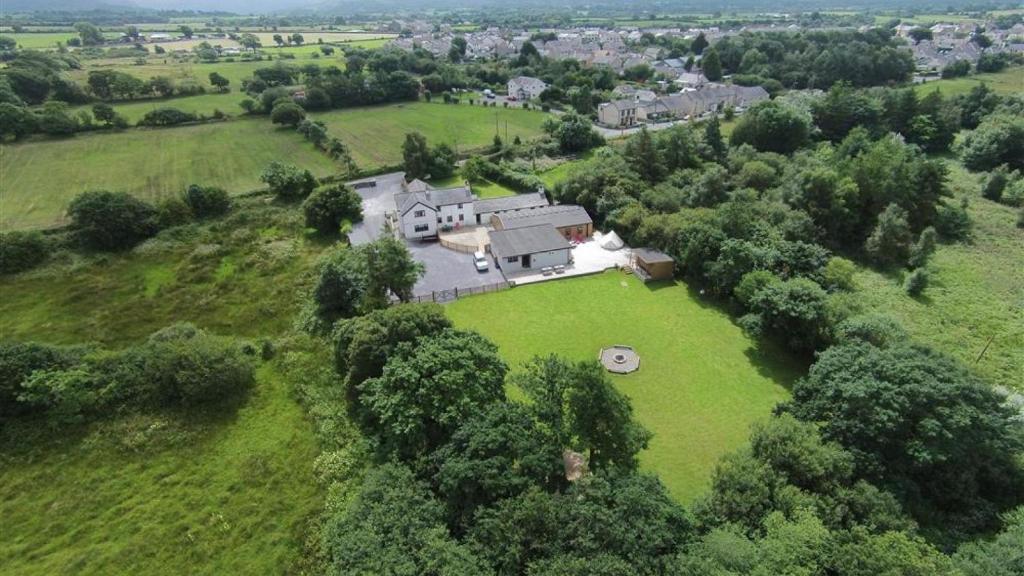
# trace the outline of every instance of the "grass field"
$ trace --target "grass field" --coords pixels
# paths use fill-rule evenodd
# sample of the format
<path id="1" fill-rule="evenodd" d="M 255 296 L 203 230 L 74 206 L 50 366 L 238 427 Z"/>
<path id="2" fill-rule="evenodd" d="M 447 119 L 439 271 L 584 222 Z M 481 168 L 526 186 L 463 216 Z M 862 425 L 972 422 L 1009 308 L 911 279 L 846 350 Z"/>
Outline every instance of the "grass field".
<path id="1" fill-rule="evenodd" d="M 1018 210 L 980 198 L 980 176 L 970 174 L 951 161 L 951 185 L 958 197 L 967 196 L 971 202 L 969 212 L 974 223 L 974 236 L 971 243 L 940 245 L 930 264 L 931 282 L 923 297 L 916 299 L 908 297 L 903 289 L 900 276 L 883 275 L 870 270 L 863 270 L 857 275 L 858 291 L 855 296 L 866 308 L 894 316 L 907 328 L 915 339 L 957 357 L 994 383 L 1018 390 L 1024 390 L 1024 231 L 1015 226 Z M 974 363 L 991 339 L 988 349 L 979 362 Z"/>
<path id="2" fill-rule="evenodd" d="M 325 43 L 346 42 L 352 42 L 383 39 L 388 40 L 398 36 L 394 34 L 366 33 L 328 31 L 300 31 L 299 33 L 303 35 L 304 45 L 316 45 L 320 39 Z M 274 41 L 273 36 L 279 33 L 282 37 L 295 32 L 259 32 L 255 34 L 260 40 L 264 48 L 268 48 L 277 46 Z"/>
<path id="3" fill-rule="evenodd" d="M 319 447 L 312 425 L 293 395 L 290 378 L 275 361 L 258 369 L 256 386 L 241 403 L 207 411 L 118 417 L 85 427 L 68 427 L 54 431 L 32 421 L 0 429 L 0 515 L 3 519 L 0 559 L 4 574 L 298 574 L 310 523 L 323 507 L 323 494 L 312 473 Z M 230 215 L 217 221 L 170 231 L 125 254 L 89 257 L 61 255 L 39 270 L 0 280 L 0 333 L 4 338 L 62 343 L 98 342 L 113 349 L 135 343 L 156 329 L 178 321 L 189 321 L 219 334 L 275 338 L 288 332 L 308 281 L 306 273 L 327 244 L 306 239 L 300 210 L 243 198 Z"/>
<path id="4" fill-rule="evenodd" d="M 920 96 L 937 89 L 946 97 L 967 93 L 976 86 L 983 83 L 995 92 L 1002 95 L 1015 94 L 1024 94 L 1024 67 L 1018 66 L 1009 68 L 999 73 L 993 73 L 973 74 L 969 76 L 960 78 L 935 80 L 915 85 L 915 89 Z"/>
<path id="5" fill-rule="evenodd" d="M 336 170 L 335 164 L 294 131 L 273 127 L 265 117 L 194 126 L 163 129 L 133 129 L 118 133 L 88 134 L 57 141 L 39 140 L 0 147 L 0 169 L 3 173 L 3 186 L 0 190 L 0 229 L 40 228 L 61 224 L 68 202 L 80 192 L 92 189 L 127 191 L 148 199 L 160 199 L 179 192 L 192 183 L 221 186 L 233 193 L 241 193 L 262 187 L 259 176 L 264 167 L 273 160 L 283 160 L 309 169 L 321 177 Z"/>
<path id="6" fill-rule="evenodd" d="M 241 116 L 244 112 L 239 103 L 248 96 L 238 91 L 228 93 L 211 93 L 194 96 L 166 99 L 150 99 L 114 104 L 113 108 L 133 125 L 148 112 L 158 108 L 171 107 L 187 112 L 209 116 L 217 109 L 232 116 Z M 92 104 L 73 107 L 71 111 L 76 113 L 80 110 L 85 110 L 91 112 Z"/>
<path id="7" fill-rule="evenodd" d="M 599 275 L 520 287 L 498 293 L 467 298 L 447 305 L 446 310 L 457 326 L 480 331 L 498 344 L 501 354 L 514 368 L 535 355 L 554 353 L 577 360 L 592 360 L 603 346 L 622 344 L 634 347 L 641 357 L 641 370 L 628 376 L 612 376 L 617 386 L 632 399 L 637 418 L 655 434 L 649 449 L 641 455 L 642 467 L 658 474 L 676 498 L 687 503 L 707 487 L 711 470 L 719 457 L 745 443 L 752 422 L 768 416 L 773 406 L 788 397 L 787 388 L 802 370 L 801 366 L 776 352 L 761 353 L 724 312 L 702 302 L 682 284 L 643 285 L 633 277 L 615 271 Z"/>
<path id="8" fill-rule="evenodd" d="M 311 115 L 316 119 L 324 121 L 331 135 L 339 138 L 349 146 L 357 163 L 363 167 L 395 164 L 401 162 L 401 147 L 406 133 L 417 131 L 425 135 L 431 145 L 446 141 L 461 153 L 491 145 L 497 127 L 503 139 L 510 141 L 517 135 L 526 140 L 540 136 L 542 123 L 547 115 L 538 111 L 418 102 L 371 107 L 339 110 Z"/>

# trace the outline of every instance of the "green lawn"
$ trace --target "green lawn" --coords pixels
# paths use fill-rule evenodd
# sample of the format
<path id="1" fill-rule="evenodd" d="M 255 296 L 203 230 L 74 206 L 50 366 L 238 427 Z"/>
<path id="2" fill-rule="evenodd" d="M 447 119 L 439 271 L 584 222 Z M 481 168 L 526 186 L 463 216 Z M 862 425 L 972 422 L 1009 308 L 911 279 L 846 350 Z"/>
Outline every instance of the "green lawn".
<path id="1" fill-rule="evenodd" d="M 213 93 L 169 99 L 151 99 L 113 104 L 114 109 L 133 125 L 148 112 L 158 108 L 171 107 L 187 112 L 211 116 L 216 109 L 232 116 L 238 116 L 245 113 L 239 104 L 247 95 L 237 92 L 229 93 Z M 73 107 L 72 111 L 76 113 L 80 110 L 86 110 L 91 114 L 92 104 Z"/>
<path id="2" fill-rule="evenodd" d="M 132 129 L 117 133 L 85 134 L 62 140 L 38 140 L 0 147 L 0 167 L 4 175 L 0 198 L 0 229 L 39 228 L 61 224 L 67 204 L 77 193 L 92 189 L 127 191 L 148 199 L 160 199 L 179 192 L 192 183 L 221 186 L 233 193 L 241 193 L 262 187 L 259 176 L 264 167 L 273 160 L 282 160 L 302 166 L 321 176 L 335 172 L 335 164 L 294 131 L 275 127 L 264 117 L 193 126 L 162 129 Z"/>
<path id="3" fill-rule="evenodd" d="M 79 434 L 66 430 L 53 434 L 15 434 L 13 426 L 0 435 L 0 487 L 4 537 L 0 541 L 0 562 L 6 574 L 32 575 L 83 574 L 275 574 L 287 573 L 302 557 L 303 531 L 321 507 L 323 499 L 313 475 L 312 464 L 319 450 L 302 408 L 291 398 L 289 388 L 273 370 L 266 366 L 258 372 L 258 384 L 238 412 L 229 411 L 219 417 L 130 417 L 101 424 Z"/>
<path id="4" fill-rule="evenodd" d="M 1015 66 L 998 73 L 973 74 L 969 76 L 960 78 L 935 80 L 914 86 L 919 96 L 937 89 L 946 97 L 967 93 L 977 85 L 984 83 L 995 92 L 1002 95 L 1015 94 L 1024 94 L 1024 67 Z"/>
<path id="5" fill-rule="evenodd" d="M 628 376 L 612 376 L 617 386 L 632 399 L 638 420 L 655 433 L 651 445 L 641 458 L 642 467 L 657 474 L 680 501 L 688 502 L 707 488 L 711 471 L 720 456 L 741 446 L 748 437 L 750 423 L 768 416 L 773 406 L 788 397 L 787 388 L 801 372 L 802 366 L 777 352 L 760 353 L 727 314 L 698 299 L 684 284 L 643 285 L 633 277 L 615 271 L 600 275 L 555 281 L 460 300 L 445 307 L 456 325 L 480 331 L 498 344 L 501 354 L 514 368 L 535 355 L 554 353 L 578 360 L 595 358 L 601 347 L 619 343 L 635 347 L 641 358 L 641 370 Z"/>
<path id="6" fill-rule="evenodd" d="M 969 212 L 974 223 L 974 237 L 970 243 L 940 245 L 930 264 L 931 282 L 923 297 L 916 299 L 907 296 L 902 288 L 901 275 L 884 275 L 864 268 L 857 276 L 858 290 L 855 296 L 866 308 L 894 316 L 908 329 L 915 340 L 934 346 L 976 368 L 978 372 L 994 383 L 1024 391 L 1024 246 L 1024 231 L 1015 226 L 1018 210 L 980 198 L 980 176 L 969 174 L 958 163 L 950 162 L 952 187 L 958 198 L 966 196 L 971 202 Z M 975 362 L 990 339 L 991 343 L 980 361 Z"/>
<path id="7" fill-rule="evenodd" d="M 437 103 L 414 102 L 364 108 L 354 108 L 314 114 L 314 118 L 325 122 L 331 135 L 339 138 L 349 146 L 357 163 L 363 167 L 398 164 L 401 160 L 401 147 L 406 133 L 417 131 L 425 135 L 431 144 L 447 142 L 461 153 L 491 145 L 497 126 L 501 136 L 509 142 L 517 135 L 525 140 L 540 137 L 542 123 L 547 115 L 543 112 L 465 105 L 449 105 Z"/>

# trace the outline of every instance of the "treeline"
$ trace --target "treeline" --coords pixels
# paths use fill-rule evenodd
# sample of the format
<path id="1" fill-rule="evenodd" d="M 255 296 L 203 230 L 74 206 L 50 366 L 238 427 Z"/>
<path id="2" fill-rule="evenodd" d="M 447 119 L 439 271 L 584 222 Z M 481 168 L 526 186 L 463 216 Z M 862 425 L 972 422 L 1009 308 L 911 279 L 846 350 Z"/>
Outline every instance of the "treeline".
<path id="1" fill-rule="evenodd" d="M 772 80 L 787 88 L 812 88 L 829 89 L 835 82 L 844 81 L 860 87 L 903 83 L 909 80 L 915 68 L 911 52 L 901 47 L 900 41 L 894 38 L 892 30 L 873 28 L 865 32 L 839 31 L 761 32 L 740 34 L 726 37 L 718 41 L 704 58 L 712 57 L 720 60 L 724 73 L 741 75 L 753 78 L 760 84 L 769 84 Z"/>

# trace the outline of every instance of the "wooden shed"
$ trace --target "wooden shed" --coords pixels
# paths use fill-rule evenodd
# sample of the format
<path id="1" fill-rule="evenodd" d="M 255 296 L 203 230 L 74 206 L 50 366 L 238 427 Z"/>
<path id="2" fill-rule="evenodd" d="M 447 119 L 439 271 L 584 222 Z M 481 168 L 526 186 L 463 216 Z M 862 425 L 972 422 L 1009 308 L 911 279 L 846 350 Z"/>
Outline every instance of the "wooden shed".
<path id="1" fill-rule="evenodd" d="M 674 272 L 674 259 L 670 256 L 662 252 L 646 248 L 633 249 L 632 258 L 632 267 L 635 274 L 645 282 L 656 280 L 663 280 L 672 279 Z"/>

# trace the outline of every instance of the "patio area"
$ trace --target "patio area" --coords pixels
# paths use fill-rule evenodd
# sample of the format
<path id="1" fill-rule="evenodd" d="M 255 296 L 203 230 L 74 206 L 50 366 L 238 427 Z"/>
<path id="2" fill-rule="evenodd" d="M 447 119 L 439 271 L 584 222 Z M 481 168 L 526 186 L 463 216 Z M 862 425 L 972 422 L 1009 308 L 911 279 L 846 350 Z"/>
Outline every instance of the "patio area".
<path id="1" fill-rule="evenodd" d="M 572 248 L 573 261 L 570 265 L 566 266 L 561 274 L 557 274 L 552 271 L 545 273 L 540 269 L 516 274 L 505 274 L 506 279 L 517 285 L 522 285 L 558 279 L 599 273 L 610 269 L 628 267 L 630 262 L 631 249 L 626 247 L 616 250 L 607 250 L 600 246 L 601 232 L 595 232 L 592 238 Z"/>

